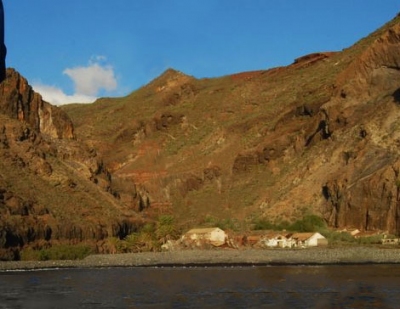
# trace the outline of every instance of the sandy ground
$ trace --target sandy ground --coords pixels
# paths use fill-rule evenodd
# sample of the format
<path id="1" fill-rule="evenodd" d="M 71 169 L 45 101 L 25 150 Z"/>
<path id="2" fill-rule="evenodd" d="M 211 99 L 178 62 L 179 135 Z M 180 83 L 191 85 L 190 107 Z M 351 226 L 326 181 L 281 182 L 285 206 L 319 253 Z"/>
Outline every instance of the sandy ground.
<path id="1" fill-rule="evenodd" d="M 258 249 L 240 250 L 226 249 L 204 250 L 191 250 L 167 252 L 150 253 L 135 253 L 104 255 L 92 255 L 82 260 L 48 261 L 26 261 L 0 262 L 0 270 L 4 271 L 19 270 L 28 270 L 54 268 L 90 268 L 113 267 L 135 267 L 158 266 L 172 266 L 195 265 L 204 266 L 227 265 L 307 265 L 379 263 L 392 264 L 400 263 L 400 247 L 387 248 L 381 247 L 348 247 L 346 248 L 319 248 L 297 249 Z"/>

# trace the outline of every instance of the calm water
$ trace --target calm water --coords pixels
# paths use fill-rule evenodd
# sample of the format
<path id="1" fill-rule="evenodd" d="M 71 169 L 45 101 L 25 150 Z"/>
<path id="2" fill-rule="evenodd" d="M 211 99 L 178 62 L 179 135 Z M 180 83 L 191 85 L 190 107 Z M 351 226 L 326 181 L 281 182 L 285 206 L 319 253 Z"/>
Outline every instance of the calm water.
<path id="1" fill-rule="evenodd" d="M 0 272 L 0 309 L 11 308 L 28 309 L 67 308 L 325 308 L 400 308 L 400 266 L 388 265 L 363 266 L 307 266 L 239 267 L 177 268 L 129 268 L 50 270 L 22 272 Z"/>

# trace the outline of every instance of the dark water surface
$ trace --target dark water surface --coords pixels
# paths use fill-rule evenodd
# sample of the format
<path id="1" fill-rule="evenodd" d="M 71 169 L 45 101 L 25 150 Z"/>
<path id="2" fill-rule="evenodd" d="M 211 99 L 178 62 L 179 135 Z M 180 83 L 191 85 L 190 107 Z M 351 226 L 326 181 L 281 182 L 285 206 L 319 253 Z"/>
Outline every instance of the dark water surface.
<path id="1" fill-rule="evenodd" d="M 11 308 L 27 308 L 31 309 L 66 308 L 325 308 L 400 308 L 400 265 L 360 265 L 358 266 L 296 266 L 230 267 L 203 267 L 129 268 L 49 270 L 14 272 L 0 272 L 0 309 Z"/>

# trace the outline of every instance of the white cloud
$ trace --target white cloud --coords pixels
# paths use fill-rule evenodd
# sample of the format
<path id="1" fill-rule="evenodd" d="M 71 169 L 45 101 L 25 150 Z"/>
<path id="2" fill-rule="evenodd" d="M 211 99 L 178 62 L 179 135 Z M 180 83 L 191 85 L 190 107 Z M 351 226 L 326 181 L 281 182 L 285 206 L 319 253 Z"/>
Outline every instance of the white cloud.
<path id="1" fill-rule="evenodd" d="M 74 81 L 75 89 L 76 93 L 79 93 L 92 96 L 97 94 L 101 89 L 105 89 L 107 91 L 111 91 L 117 89 L 117 82 L 115 77 L 113 68 L 110 66 L 102 66 L 98 63 L 89 63 L 89 66 L 84 67 L 80 67 L 70 68 L 65 69 L 63 73 L 70 77 Z"/>
<path id="2" fill-rule="evenodd" d="M 35 92 L 40 93 L 43 99 L 44 100 L 54 105 L 59 105 L 71 103 L 93 103 L 98 97 L 76 93 L 72 95 L 68 95 L 63 92 L 60 88 L 53 86 L 46 85 L 39 83 L 37 83 L 32 86 Z"/>
<path id="3" fill-rule="evenodd" d="M 71 103 L 91 103 L 96 100 L 101 90 L 110 91 L 117 89 L 118 84 L 115 76 L 113 67 L 103 63 L 106 61 L 106 57 L 102 56 L 93 56 L 90 60 L 87 66 L 81 66 L 70 68 L 66 68 L 62 73 L 71 78 L 74 84 L 74 94 L 68 96 L 61 88 L 40 83 L 33 84 L 33 88 L 36 92 L 40 93 L 45 101 L 57 105 Z"/>

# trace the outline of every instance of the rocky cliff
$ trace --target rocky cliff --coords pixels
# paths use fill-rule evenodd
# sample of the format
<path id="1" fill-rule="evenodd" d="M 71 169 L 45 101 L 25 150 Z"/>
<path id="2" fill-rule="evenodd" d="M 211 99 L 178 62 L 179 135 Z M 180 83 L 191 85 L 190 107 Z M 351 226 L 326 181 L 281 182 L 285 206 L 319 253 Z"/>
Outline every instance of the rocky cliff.
<path id="1" fill-rule="evenodd" d="M 6 80 L 0 84 L 0 111 L 12 118 L 28 123 L 32 129 L 43 134 L 56 138 L 65 138 L 70 139 L 74 138 L 73 125 L 67 115 L 60 109 L 42 100 L 40 95 L 32 90 L 26 79 L 13 69 L 8 69 L 6 75 Z"/>
<path id="2" fill-rule="evenodd" d="M 7 78 L 0 86 L 0 255 L 0 259 L 17 259 L 20 249 L 28 246 L 36 248 L 48 247 L 56 243 L 71 243 L 84 242 L 89 243 L 104 251 L 104 240 L 110 237 L 123 237 L 135 230 L 143 222 L 133 209 L 123 207 L 115 197 L 118 193 L 113 188 L 112 179 L 101 158 L 94 149 L 89 148 L 75 139 L 74 128 L 70 119 L 64 111 L 43 101 L 40 95 L 34 92 L 25 79 L 14 70 L 8 69 Z"/>
<path id="3" fill-rule="evenodd" d="M 323 190 L 323 194 L 328 203 L 326 210 L 329 214 L 329 222 L 334 226 L 354 226 L 367 230 L 387 230 L 396 234 L 400 233 L 399 216 L 400 209 L 399 198 L 399 138 L 398 127 L 399 107 L 398 94 L 400 87 L 400 26 L 398 17 L 387 25 L 359 43 L 354 47 L 362 50 L 338 76 L 336 82 L 336 92 L 330 101 L 321 107 L 326 123 L 332 124 L 328 130 L 334 141 L 335 149 L 343 149 L 341 154 L 344 165 L 332 171 Z"/>

